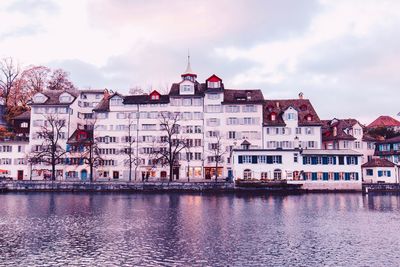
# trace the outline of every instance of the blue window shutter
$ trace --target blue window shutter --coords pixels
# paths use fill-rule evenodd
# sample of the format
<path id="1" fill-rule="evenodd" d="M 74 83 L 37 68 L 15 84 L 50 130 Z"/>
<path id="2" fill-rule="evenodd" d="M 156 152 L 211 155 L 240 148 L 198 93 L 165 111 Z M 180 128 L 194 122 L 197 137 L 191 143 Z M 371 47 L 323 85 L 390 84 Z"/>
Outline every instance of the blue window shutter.
<path id="1" fill-rule="evenodd" d="M 358 165 L 358 158 L 359 157 L 355 156 L 355 164 Z"/>
<path id="2" fill-rule="evenodd" d="M 68 143 L 66 146 L 66 151 L 69 152 L 70 150 L 70 145 Z"/>
<path id="3" fill-rule="evenodd" d="M 303 165 L 306 165 L 307 163 L 307 158 L 305 155 L 303 158 Z"/>
<path id="4" fill-rule="evenodd" d="M 328 180 L 328 174 L 329 173 L 325 172 L 323 174 L 323 180 Z"/>
<path id="5" fill-rule="evenodd" d="M 241 156 L 238 156 L 238 163 L 241 164 L 243 163 L 243 156 L 239 155 Z"/>
<path id="6" fill-rule="evenodd" d="M 349 165 L 350 163 L 350 158 L 348 155 L 346 158 L 346 164 Z"/>
<path id="7" fill-rule="evenodd" d="M 355 174 L 355 179 L 358 180 L 359 180 L 359 175 L 357 171 Z"/>
<path id="8" fill-rule="evenodd" d="M 311 157 L 311 164 L 313 165 L 317 165 L 317 157 Z"/>
<path id="9" fill-rule="evenodd" d="M 378 177 L 382 177 L 383 175 L 383 171 L 379 170 L 378 171 Z"/>
<path id="10" fill-rule="evenodd" d="M 391 177 L 391 171 L 387 171 L 387 176 L 390 177 Z"/>
<path id="11" fill-rule="evenodd" d="M 336 165 L 337 163 L 337 159 L 335 155 L 333 158 L 332 156 L 333 160 L 333 164 Z"/>
<path id="12" fill-rule="evenodd" d="M 313 172 L 312 175 L 312 180 L 317 180 L 317 173 Z"/>
<path id="13" fill-rule="evenodd" d="M 322 161 L 323 165 L 327 165 L 328 163 L 328 157 L 322 157 Z"/>
<path id="14" fill-rule="evenodd" d="M 252 164 L 257 164 L 257 156 L 252 156 Z"/>
<path id="15" fill-rule="evenodd" d="M 339 180 L 339 174 L 340 173 L 336 172 L 334 174 L 334 180 Z"/>
<path id="16" fill-rule="evenodd" d="M 272 164 L 273 163 L 272 156 L 267 156 L 267 164 Z"/>

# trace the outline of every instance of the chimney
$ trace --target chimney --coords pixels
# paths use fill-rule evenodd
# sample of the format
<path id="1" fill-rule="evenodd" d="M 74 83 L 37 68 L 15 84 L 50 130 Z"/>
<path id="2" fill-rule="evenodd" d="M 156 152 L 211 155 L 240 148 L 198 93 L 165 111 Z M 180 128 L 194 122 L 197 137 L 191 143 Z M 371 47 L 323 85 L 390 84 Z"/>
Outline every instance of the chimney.
<path id="1" fill-rule="evenodd" d="M 279 108 L 280 106 L 279 102 L 277 100 L 276 105 L 276 107 Z"/>
<path id="2" fill-rule="evenodd" d="M 304 95 L 301 91 L 298 95 L 299 99 L 303 99 Z"/>

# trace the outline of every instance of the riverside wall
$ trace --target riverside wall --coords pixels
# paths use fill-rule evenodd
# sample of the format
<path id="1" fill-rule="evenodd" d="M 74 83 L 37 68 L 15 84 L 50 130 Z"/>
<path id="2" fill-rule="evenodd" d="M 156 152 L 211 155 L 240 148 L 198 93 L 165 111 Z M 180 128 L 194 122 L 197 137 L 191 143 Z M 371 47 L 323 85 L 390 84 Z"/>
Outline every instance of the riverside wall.
<path id="1" fill-rule="evenodd" d="M 234 183 L 224 182 L 168 182 L 101 182 L 64 181 L 2 181 L 0 187 L 5 191 L 21 191 L 19 192 L 39 191 L 80 192 L 78 191 L 103 192 L 152 192 L 172 191 L 203 192 L 211 191 L 216 192 L 228 192 L 234 190 Z"/>

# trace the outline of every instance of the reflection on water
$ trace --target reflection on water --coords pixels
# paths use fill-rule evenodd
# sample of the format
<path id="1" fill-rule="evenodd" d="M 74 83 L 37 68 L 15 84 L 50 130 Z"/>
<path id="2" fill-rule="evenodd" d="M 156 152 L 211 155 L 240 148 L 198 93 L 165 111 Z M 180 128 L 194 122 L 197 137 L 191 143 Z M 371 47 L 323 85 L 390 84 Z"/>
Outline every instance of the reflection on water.
<path id="1" fill-rule="evenodd" d="M 252 266 L 260 265 L 291 266 L 379 266 L 399 265 L 400 260 L 398 249 L 400 245 L 400 196 L 390 195 L 380 196 L 376 195 L 362 196 L 358 194 L 318 194 L 283 196 L 188 195 L 178 194 L 44 194 L 0 194 L 0 266 L 30 266 L 34 265 L 55 266 L 76 265 L 99 266 Z"/>

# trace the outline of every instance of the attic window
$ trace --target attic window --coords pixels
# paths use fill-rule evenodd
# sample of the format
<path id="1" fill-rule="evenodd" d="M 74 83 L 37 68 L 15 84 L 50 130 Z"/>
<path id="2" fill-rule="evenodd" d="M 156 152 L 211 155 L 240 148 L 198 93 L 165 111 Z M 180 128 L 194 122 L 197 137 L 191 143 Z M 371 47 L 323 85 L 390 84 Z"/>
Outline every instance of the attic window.
<path id="1" fill-rule="evenodd" d="M 43 103 L 45 101 L 45 97 L 42 95 L 37 95 L 36 97 L 35 95 L 34 102 L 39 103 Z"/>
<path id="2" fill-rule="evenodd" d="M 275 113 L 271 113 L 270 116 L 271 121 L 275 121 L 276 119 L 276 114 Z"/>
<path id="3" fill-rule="evenodd" d="M 246 99 L 247 98 L 243 96 L 240 96 L 236 97 L 236 100 L 239 101 L 245 101 Z"/>
<path id="4" fill-rule="evenodd" d="M 71 97 L 68 95 L 64 95 L 60 96 L 60 99 L 59 99 L 61 103 L 67 103 L 71 102 Z"/>
<path id="5" fill-rule="evenodd" d="M 157 94 L 153 94 L 152 96 L 151 94 L 151 100 L 159 100 L 160 98 L 161 97 Z"/>
<path id="6" fill-rule="evenodd" d="M 221 87 L 220 82 L 221 81 L 208 81 L 207 84 L 208 88 L 219 88 Z"/>

